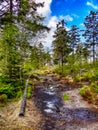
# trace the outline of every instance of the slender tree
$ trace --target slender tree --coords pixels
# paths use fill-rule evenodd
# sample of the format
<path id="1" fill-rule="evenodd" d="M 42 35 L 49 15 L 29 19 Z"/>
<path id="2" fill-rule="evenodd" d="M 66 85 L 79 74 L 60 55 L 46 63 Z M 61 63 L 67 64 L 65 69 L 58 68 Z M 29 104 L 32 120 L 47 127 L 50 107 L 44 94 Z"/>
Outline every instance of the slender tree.
<path id="1" fill-rule="evenodd" d="M 84 24 L 86 29 L 84 34 L 83 35 L 85 38 L 87 43 L 89 43 L 92 48 L 93 58 L 93 64 L 95 61 L 95 54 L 96 56 L 95 52 L 95 48 L 98 43 L 98 12 L 94 12 L 92 10 L 88 16 L 86 16 Z"/>
<path id="2" fill-rule="evenodd" d="M 69 35 L 70 39 L 69 43 L 72 50 L 73 60 L 73 64 L 75 61 L 75 50 L 76 46 L 80 43 L 80 36 L 79 32 L 80 32 L 78 27 L 75 25 L 73 25 L 69 31 Z"/>
<path id="3" fill-rule="evenodd" d="M 54 55 L 57 60 L 59 60 L 59 63 L 61 63 L 63 69 L 64 62 L 67 62 L 65 61 L 66 59 L 66 58 L 70 52 L 70 49 L 68 45 L 69 39 L 68 33 L 65 27 L 64 26 L 65 23 L 63 19 L 62 21 L 60 21 L 57 25 L 57 26 L 54 36 L 53 36 L 55 39 L 52 44 L 53 46 Z M 63 73 L 63 70 L 62 71 Z"/>
<path id="4" fill-rule="evenodd" d="M 31 62 L 33 65 L 34 69 L 37 69 L 43 67 L 47 64 L 50 63 L 51 59 L 51 57 L 49 53 L 49 51 L 47 51 L 43 48 L 43 44 L 41 42 L 38 46 L 36 45 L 37 46 L 32 46 L 31 49 L 31 53 L 30 58 Z"/>

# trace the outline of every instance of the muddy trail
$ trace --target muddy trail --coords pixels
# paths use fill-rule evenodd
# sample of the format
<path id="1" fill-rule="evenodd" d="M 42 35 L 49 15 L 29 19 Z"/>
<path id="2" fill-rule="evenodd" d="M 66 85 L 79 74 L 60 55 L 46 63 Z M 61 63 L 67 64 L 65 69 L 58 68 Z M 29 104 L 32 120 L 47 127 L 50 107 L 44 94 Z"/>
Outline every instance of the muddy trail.
<path id="1" fill-rule="evenodd" d="M 79 92 L 81 85 L 77 85 L 71 84 L 63 80 L 61 80 L 58 78 L 51 76 L 46 76 L 45 78 L 44 76 L 44 81 L 45 82 L 36 84 L 35 87 L 33 95 L 33 99 L 39 111 L 42 115 L 42 118 L 39 124 L 39 130 L 98 130 L 98 110 L 96 110 L 93 106 L 89 104 L 85 101 L 83 99 L 80 95 Z M 67 94 L 69 98 L 68 100 L 64 100 L 63 98 L 65 94 Z"/>

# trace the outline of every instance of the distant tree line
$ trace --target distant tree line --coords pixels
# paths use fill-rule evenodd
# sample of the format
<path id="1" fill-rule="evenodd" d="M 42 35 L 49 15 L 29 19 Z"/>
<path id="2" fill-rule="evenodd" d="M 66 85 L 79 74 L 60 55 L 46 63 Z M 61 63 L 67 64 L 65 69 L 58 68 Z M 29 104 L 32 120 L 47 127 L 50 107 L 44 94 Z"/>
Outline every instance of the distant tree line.
<path id="1" fill-rule="evenodd" d="M 65 22 L 66 21 L 62 20 L 59 22 L 58 22 L 56 30 L 54 33 L 54 41 L 52 43 L 54 55 L 54 63 L 57 64 L 61 64 L 63 69 L 63 65 L 66 64 L 73 65 L 77 63 L 81 64 L 80 65 L 84 62 L 88 62 L 88 60 L 91 56 L 93 60 L 93 63 L 95 63 L 95 62 L 98 57 L 96 54 L 96 47 L 98 44 L 98 12 L 93 12 L 92 10 L 88 16 L 86 16 L 84 24 L 85 28 L 85 30 L 81 30 L 75 25 L 73 25 L 68 31 L 67 28 L 65 26 Z M 85 42 L 81 40 L 81 37 L 83 37 L 85 38 Z M 82 35 L 79 34 L 83 33 L 82 34 Z"/>

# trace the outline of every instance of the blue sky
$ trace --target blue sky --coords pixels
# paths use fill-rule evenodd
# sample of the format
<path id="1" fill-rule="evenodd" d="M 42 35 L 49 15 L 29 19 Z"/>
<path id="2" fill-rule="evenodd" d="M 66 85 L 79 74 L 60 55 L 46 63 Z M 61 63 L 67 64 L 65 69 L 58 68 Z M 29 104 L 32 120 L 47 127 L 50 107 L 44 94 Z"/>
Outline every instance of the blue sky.
<path id="1" fill-rule="evenodd" d="M 90 10 L 97 11 L 98 9 L 98 0 L 52 0 L 51 7 L 50 5 L 51 11 L 51 15 L 53 16 L 57 16 L 57 17 L 61 16 L 65 17 L 65 20 L 68 24 L 68 26 L 74 25 L 78 25 L 78 26 L 82 25 L 82 24 L 84 21 L 84 19 L 88 14 Z"/>
<path id="2" fill-rule="evenodd" d="M 53 39 L 53 37 L 52 37 L 56 28 L 56 26 L 57 22 L 63 19 L 67 22 L 67 24 L 66 28 L 69 29 L 72 25 L 76 25 L 81 29 L 83 29 L 84 28 L 83 23 L 86 16 L 89 15 L 90 10 L 91 11 L 98 11 L 98 0 L 35 0 L 38 2 L 45 2 L 44 7 L 45 8 L 40 8 L 38 9 L 38 13 L 39 13 L 46 17 L 46 18 L 44 22 L 47 26 L 51 28 L 51 30 L 49 34 L 47 35 L 46 40 L 44 39 L 45 46 L 46 46 L 50 47 Z"/>

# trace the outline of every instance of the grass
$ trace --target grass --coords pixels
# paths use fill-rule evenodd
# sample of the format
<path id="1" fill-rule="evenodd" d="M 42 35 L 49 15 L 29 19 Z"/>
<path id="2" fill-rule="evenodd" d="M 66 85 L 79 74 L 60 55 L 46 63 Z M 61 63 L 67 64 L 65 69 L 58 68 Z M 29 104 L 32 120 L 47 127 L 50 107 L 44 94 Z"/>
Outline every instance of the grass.
<path id="1" fill-rule="evenodd" d="M 68 94 L 64 94 L 63 97 L 64 100 L 66 101 L 70 100 L 70 98 Z"/>
<path id="2" fill-rule="evenodd" d="M 15 101 L 7 103 L 6 106 L 0 108 L 0 116 L 1 114 L 0 123 L 0 130 L 37 130 L 37 127 L 41 119 L 41 115 L 40 114 L 35 106 L 34 101 L 33 103 L 32 99 L 31 99 L 27 100 L 27 102 L 25 115 L 24 117 L 20 117 L 18 116 L 20 109 L 21 104 L 21 100 L 15 102 Z"/>

